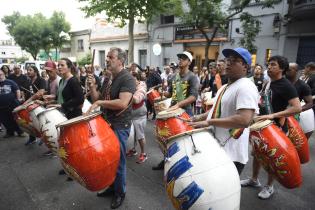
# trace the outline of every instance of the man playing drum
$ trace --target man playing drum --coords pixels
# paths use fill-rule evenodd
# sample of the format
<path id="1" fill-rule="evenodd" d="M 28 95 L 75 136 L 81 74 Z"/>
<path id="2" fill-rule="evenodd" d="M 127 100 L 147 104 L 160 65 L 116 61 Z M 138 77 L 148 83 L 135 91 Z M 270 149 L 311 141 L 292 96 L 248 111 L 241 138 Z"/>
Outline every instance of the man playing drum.
<path id="1" fill-rule="evenodd" d="M 115 181 L 114 181 L 113 185 L 103 192 L 97 194 L 100 196 L 114 195 L 111 204 L 111 208 L 114 209 L 118 208 L 122 203 L 125 197 L 126 189 L 125 190 L 126 180 L 126 146 L 130 130 L 131 122 L 131 105 L 132 95 L 135 93 L 136 87 L 134 79 L 130 73 L 124 68 L 124 63 L 126 59 L 126 54 L 121 48 L 111 48 L 107 55 L 106 62 L 107 68 L 112 74 L 113 79 L 109 93 L 102 87 L 101 92 L 97 92 L 95 78 L 92 76 L 88 75 L 88 82 L 91 93 L 91 97 L 94 102 L 90 108 L 88 113 L 100 106 L 103 110 L 106 116 L 106 117 L 118 138 L 120 143 L 120 161 Z"/>
<path id="2" fill-rule="evenodd" d="M 164 92 L 164 96 L 168 97 L 172 97 L 172 101 L 173 105 L 169 110 L 175 110 L 179 108 L 183 108 L 191 117 L 193 115 L 192 108 L 192 103 L 195 102 L 198 97 L 199 84 L 197 76 L 189 70 L 189 66 L 193 59 L 192 55 L 189 52 L 185 51 L 183 53 L 177 54 L 179 61 L 179 72 L 174 75 L 170 83 L 168 88 L 168 92 Z M 164 167 L 164 161 L 162 161 L 156 166 L 152 167 L 153 170 L 162 170 Z"/>
<path id="3" fill-rule="evenodd" d="M 281 56 L 272 56 L 268 62 L 268 75 L 272 81 L 266 85 L 267 88 L 263 87 L 263 92 L 267 94 L 270 98 L 271 104 L 265 106 L 266 109 L 261 108 L 260 111 L 261 116 L 257 117 L 257 121 L 260 120 L 274 120 L 277 125 L 286 133 L 288 129 L 285 122 L 285 117 L 287 117 L 301 112 L 302 109 L 300 103 L 297 92 L 294 86 L 286 78 L 282 77 L 289 68 L 289 64 L 286 58 Z M 253 165 L 253 173 L 251 179 L 241 180 L 241 184 L 244 188 L 246 186 L 259 187 L 261 186 L 258 177 L 259 171 L 261 166 L 257 159 L 254 156 Z M 258 195 L 259 198 L 264 199 L 269 199 L 274 192 L 273 181 L 273 175 L 268 173 L 268 180 L 267 184 Z M 270 111 L 263 111 L 268 110 Z"/>
<path id="4" fill-rule="evenodd" d="M 212 126 L 214 127 L 214 135 L 234 163 L 239 173 L 240 174 L 248 160 L 248 151 L 249 129 L 247 128 L 253 119 L 255 113 L 258 113 L 258 107 L 259 95 L 256 86 L 246 77 L 247 71 L 251 64 L 251 54 L 245 48 L 236 48 L 234 49 L 224 49 L 222 52 L 225 57 L 227 62 L 226 71 L 229 82 L 218 90 L 213 106 L 209 113 L 202 114 L 194 117 L 191 125 L 196 128 Z"/>

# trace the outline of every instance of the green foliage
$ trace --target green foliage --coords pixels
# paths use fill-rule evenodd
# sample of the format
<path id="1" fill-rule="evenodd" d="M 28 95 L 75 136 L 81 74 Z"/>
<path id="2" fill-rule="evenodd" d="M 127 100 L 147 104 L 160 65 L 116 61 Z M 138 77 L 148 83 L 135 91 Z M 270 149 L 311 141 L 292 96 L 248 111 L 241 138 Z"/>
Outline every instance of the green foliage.
<path id="1" fill-rule="evenodd" d="M 24 50 L 30 53 L 35 60 L 41 48 L 47 53 L 49 52 L 51 48 L 59 48 L 65 43 L 64 38 L 59 36 L 61 31 L 68 32 L 70 29 L 70 24 L 65 21 L 65 17 L 63 13 L 54 12 L 53 16 L 49 20 L 40 13 L 36 14 L 33 16 L 28 15 L 26 16 L 21 16 L 19 12 L 15 12 L 11 15 L 2 17 L 2 20 L 6 25 L 10 35 L 14 38 L 15 42 Z"/>
<path id="2" fill-rule="evenodd" d="M 239 44 L 245 48 L 249 50 L 249 52 L 254 53 L 256 53 L 257 49 L 257 48 L 254 44 L 256 37 L 260 31 L 261 29 L 261 22 L 250 14 L 246 12 L 245 12 L 241 14 L 240 19 L 242 23 L 243 33 L 244 35 L 240 40 Z"/>
<path id="3" fill-rule="evenodd" d="M 89 53 L 87 54 L 79 60 L 78 61 L 79 66 L 83 66 L 87 64 L 91 64 L 92 62 L 92 55 L 93 54 Z"/>
<path id="4" fill-rule="evenodd" d="M 16 63 L 26 63 L 24 62 L 28 60 L 28 58 L 26 57 L 18 57 L 20 58 L 16 58 L 15 62 L 16 60 Z"/>

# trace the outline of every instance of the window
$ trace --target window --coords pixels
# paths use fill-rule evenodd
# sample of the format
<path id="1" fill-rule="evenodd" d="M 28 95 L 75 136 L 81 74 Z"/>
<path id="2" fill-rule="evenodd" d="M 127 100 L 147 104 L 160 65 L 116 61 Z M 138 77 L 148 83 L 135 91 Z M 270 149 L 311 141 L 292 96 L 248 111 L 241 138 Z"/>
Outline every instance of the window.
<path id="1" fill-rule="evenodd" d="M 143 68 L 145 68 L 146 64 L 147 56 L 147 50 L 139 50 L 139 65 Z"/>
<path id="2" fill-rule="evenodd" d="M 7 53 L 5 52 L 0 53 L 3 55 L 4 55 Z"/>
<path id="3" fill-rule="evenodd" d="M 105 67 L 105 52 L 106 51 L 103 50 L 99 51 L 99 63 L 102 69 L 106 68 Z"/>
<path id="4" fill-rule="evenodd" d="M 164 58 L 163 61 L 163 65 L 169 65 L 170 63 L 170 58 Z"/>
<path id="5" fill-rule="evenodd" d="M 84 51 L 83 39 L 79 39 L 78 42 L 78 50 L 76 51 Z"/>
<path id="6" fill-rule="evenodd" d="M 174 15 L 169 15 L 167 16 L 161 15 L 161 24 L 169 24 L 174 23 Z"/>
<path id="7" fill-rule="evenodd" d="M 270 49 L 266 49 L 265 59 L 265 63 L 268 63 L 269 60 L 272 55 L 272 50 Z"/>

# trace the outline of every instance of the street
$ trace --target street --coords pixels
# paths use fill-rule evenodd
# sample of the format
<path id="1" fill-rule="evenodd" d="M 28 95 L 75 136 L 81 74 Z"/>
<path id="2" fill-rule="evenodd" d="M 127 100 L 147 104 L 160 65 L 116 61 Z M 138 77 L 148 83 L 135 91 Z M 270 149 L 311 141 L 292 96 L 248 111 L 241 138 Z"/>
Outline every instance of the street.
<path id="1" fill-rule="evenodd" d="M 26 147 L 24 144 L 26 137 L 22 138 L 17 137 L 8 139 L 1 138 L 5 134 L 2 131 L 0 139 L 0 172 L 1 176 L 0 183 L 0 210 L 19 210 L 24 209 L 29 210 L 41 209 L 45 210 L 68 209 L 86 209 L 91 210 L 106 209 L 110 209 L 110 198 L 98 198 L 94 192 L 90 192 L 78 184 L 76 181 L 68 182 L 65 175 L 58 175 L 58 171 L 62 168 L 57 157 L 46 157 L 42 155 L 47 149 L 45 145 L 39 146 L 37 143 Z M 154 210 L 164 210 L 173 209 L 172 205 L 167 197 L 163 182 L 163 171 L 155 171 L 151 170 L 152 166 L 157 164 L 161 160 L 162 155 L 154 139 L 153 121 L 148 121 L 146 131 L 148 160 L 142 164 L 136 164 L 136 157 L 128 158 L 127 169 L 127 191 L 126 198 L 120 209 L 137 210 L 137 209 Z M 314 134 L 310 140 L 310 148 L 312 161 L 302 166 L 303 176 L 303 183 L 301 187 L 297 189 L 286 189 L 275 182 L 275 193 L 270 200 L 260 200 L 257 196 L 259 189 L 247 188 L 242 188 L 241 203 L 241 210 L 308 210 L 315 209 L 315 198 L 314 200 L 315 186 L 314 178 L 315 170 L 314 161 L 315 155 Z M 243 179 L 251 176 L 251 160 L 246 166 L 241 177 Z M 263 185 L 266 181 L 267 175 L 263 170 L 260 175 L 260 180 Z"/>

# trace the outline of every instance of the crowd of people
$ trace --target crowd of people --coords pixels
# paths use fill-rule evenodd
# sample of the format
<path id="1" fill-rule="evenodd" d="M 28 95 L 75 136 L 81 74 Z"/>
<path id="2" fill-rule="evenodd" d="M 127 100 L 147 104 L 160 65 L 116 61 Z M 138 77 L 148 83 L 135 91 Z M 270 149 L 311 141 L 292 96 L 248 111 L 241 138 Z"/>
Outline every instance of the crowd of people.
<path id="1" fill-rule="evenodd" d="M 102 192 L 97 193 L 98 197 L 112 195 L 111 208 L 118 208 L 124 200 L 126 191 L 126 158 L 137 155 L 137 143 L 140 147 L 140 153 L 137 160 L 139 164 L 144 163 L 148 157 L 145 148 L 145 129 L 147 120 L 155 120 L 157 114 L 153 104 L 148 101 L 146 96 L 148 91 L 152 89 L 159 90 L 164 97 L 172 99 L 170 111 L 182 108 L 191 118 L 188 124 L 195 128 L 214 127 L 216 139 L 234 163 L 237 170 L 240 175 L 248 160 L 249 136 L 249 127 L 253 120 L 273 120 L 286 134 L 287 128 L 284 118 L 313 108 L 313 99 L 311 95 L 315 95 L 315 63 L 311 62 L 307 64 L 303 70 L 295 63 L 289 63 L 284 56 L 272 56 L 268 61 L 266 67 L 258 64 L 252 65 L 251 55 L 245 48 L 226 49 L 221 52 L 226 57 L 201 68 L 190 65 L 195 62 L 192 55 L 188 50 L 178 54 L 178 63 L 174 62 L 164 66 L 163 72 L 158 68 L 148 66 L 144 69 L 134 63 L 126 67 L 124 65 L 126 58 L 125 52 L 119 48 L 111 48 L 106 57 L 106 69 L 102 70 L 89 65 L 77 68 L 68 58 L 61 58 L 57 63 L 47 60 L 41 73 L 35 66 L 29 66 L 25 75 L 17 64 L 12 70 L 7 66 L 2 66 L 0 73 L 0 122 L 6 131 L 4 138 L 10 138 L 16 134 L 21 137 L 26 137 L 15 121 L 12 112 L 20 104 L 40 100 L 42 105 L 59 108 L 69 120 L 82 115 L 82 106 L 85 100 L 89 100 L 91 105 L 86 114 L 99 107 L 120 141 L 120 161 L 115 181 L 109 188 Z M 251 178 L 241 181 L 242 186 L 261 187 L 258 177 L 260 166 L 259 162 L 254 158 L 252 169 L 253 173 Z M 273 176 L 269 173 L 268 182 L 257 196 L 262 199 L 268 199 L 274 193 Z M 132 125 L 134 129 L 132 138 L 134 142 L 132 148 L 127 148 L 127 142 Z M 164 159 L 156 166 L 152 167 L 153 171 L 164 169 Z M 36 137 L 30 135 L 25 145 L 30 145 L 36 142 Z M 44 155 L 52 155 L 51 151 L 47 151 Z M 313 131 L 306 133 L 308 139 Z M 303 100 L 305 105 L 300 106 Z"/>

